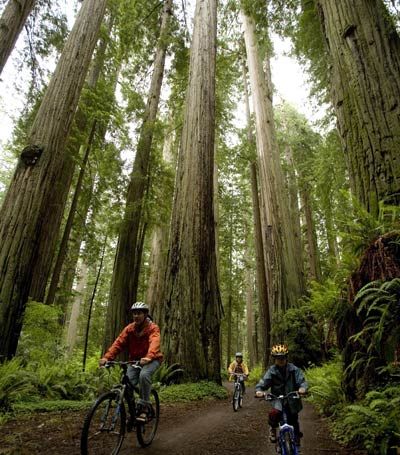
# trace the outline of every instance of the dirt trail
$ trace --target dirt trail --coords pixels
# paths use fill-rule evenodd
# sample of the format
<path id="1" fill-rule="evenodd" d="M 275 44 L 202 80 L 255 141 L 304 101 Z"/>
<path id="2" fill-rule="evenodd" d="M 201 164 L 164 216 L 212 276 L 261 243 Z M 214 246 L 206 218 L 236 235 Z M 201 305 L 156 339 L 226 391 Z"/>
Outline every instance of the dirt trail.
<path id="1" fill-rule="evenodd" d="M 235 413 L 229 400 L 202 402 L 176 405 L 172 406 L 161 405 L 161 416 L 159 428 L 155 439 L 150 447 L 145 449 L 138 447 L 134 433 L 128 433 L 120 453 L 124 455 L 142 454 L 155 455 L 222 455 L 226 454 L 245 455 L 271 455 L 275 453 L 273 445 L 268 442 L 266 417 L 268 409 L 267 403 L 253 398 L 253 390 L 248 388 L 242 409 Z M 10 421 L 0 429 L 0 455 L 33 455 L 37 454 L 70 455 L 79 454 L 79 441 L 82 422 L 85 413 L 64 411 L 59 413 L 38 414 L 30 418 L 21 418 L 17 421 Z M 300 417 L 301 428 L 304 434 L 302 441 L 302 455 L 353 455 L 357 452 L 340 448 L 329 436 L 326 424 L 315 413 L 310 405 L 306 403 Z"/>

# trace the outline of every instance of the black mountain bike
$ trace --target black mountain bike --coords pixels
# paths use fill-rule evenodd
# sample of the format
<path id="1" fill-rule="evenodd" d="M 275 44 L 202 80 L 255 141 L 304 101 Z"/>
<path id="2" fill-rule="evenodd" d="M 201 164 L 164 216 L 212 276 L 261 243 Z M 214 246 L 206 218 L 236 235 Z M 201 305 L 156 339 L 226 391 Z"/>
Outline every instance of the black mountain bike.
<path id="1" fill-rule="evenodd" d="M 243 405 L 243 401 L 244 381 L 246 376 L 243 374 L 233 373 L 231 374 L 235 377 L 234 382 L 234 388 L 232 406 L 233 404 L 233 409 L 235 412 Z"/>
<path id="2" fill-rule="evenodd" d="M 137 439 L 141 446 L 146 447 L 150 445 L 156 433 L 159 420 L 160 407 L 158 395 L 155 390 L 151 390 L 151 406 L 148 406 L 147 412 L 148 416 L 145 422 L 136 419 L 143 411 L 143 407 L 136 403 L 136 396 L 139 392 L 131 384 L 127 375 L 128 364 L 140 369 L 139 362 L 128 362 L 108 361 L 105 365 L 106 369 L 119 364 L 122 370 L 121 381 L 109 390 L 98 397 L 85 419 L 81 436 L 81 455 L 94 455 L 102 453 L 108 453 L 112 455 L 118 454 L 123 442 L 126 432 L 136 431 Z M 127 410 L 129 415 L 127 418 Z"/>

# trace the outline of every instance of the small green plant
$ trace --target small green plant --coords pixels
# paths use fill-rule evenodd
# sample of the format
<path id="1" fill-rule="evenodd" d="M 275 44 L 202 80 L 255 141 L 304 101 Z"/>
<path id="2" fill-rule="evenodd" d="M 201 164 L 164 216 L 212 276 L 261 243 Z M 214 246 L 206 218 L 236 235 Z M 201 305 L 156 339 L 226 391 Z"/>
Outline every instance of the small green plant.
<path id="1" fill-rule="evenodd" d="M 369 454 L 375 454 L 385 455 L 389 453 L 396 453 L 393 448 L 400 444 L 400 386 L 390 386 L 385 388 L 367 393 L 365 399 L 360 402 L 344 407 L 340 415 L 334 425 L 334 433 L 338 439 L 347 444 L 367 449 Z"/>
<path id="2" fill-rule="evenodd" d="M 341 361 L 337 358 L 332 361 L 320 367 L 316 367 L 306 370 L 306 376 L 309 386 L 310 397 L 309 400 L 315 405 L 319 412 L 326 416 L 332 416 L 337 415 L 344 404 L 345 400 L 344 394 L 341 382 L 343 373 Z"/>
<path id="3" fill-rule="evenodd" d="M 153 376 L 152 380 L 154 384 L 164 385 L 168 385 L 177 384 L 181 382 L 184 372 L 184 371 L 179 364 L 174 364 L 167 366 L 164 362 L 156 371 Z"/>
<path id="4" fill-rule="evenodd" d="M 256 385 L 263 376 L 265 372 L 264 368 L 260 365 L 256 365 L 250 370 L 248 379 L 247 383 L 250 387 Z"/>

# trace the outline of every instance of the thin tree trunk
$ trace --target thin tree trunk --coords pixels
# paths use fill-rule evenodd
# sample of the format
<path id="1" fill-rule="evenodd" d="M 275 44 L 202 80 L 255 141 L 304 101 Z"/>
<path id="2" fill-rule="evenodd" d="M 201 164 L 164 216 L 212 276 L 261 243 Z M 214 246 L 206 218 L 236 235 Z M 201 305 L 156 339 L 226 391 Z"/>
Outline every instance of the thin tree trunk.
<path id="1" fill-rule="evenodd" d="M 164 345 L 167 363 L 177 362 L 184 365 L 187 377 L 192 379 L 207 378 L 220 382 L 220 321 L 222 314 L 222 307 L 217 275 L 215 244 L 213 191 L 215 115 L 215 69 L 216 47 L 216 0 L 198 0 L 196 4 L 195 19 L 190 61 L 189 80 L 182 137 L 180 148 L 176 186 L 172 219 L 165 294 L 166 317 L 163 332 Z"/>
<path id="2" fill-rule="evenodd" d="M 46 304 L 49 305 L 53 304 L 59 280 L 61 271 L 67 252 L 68 243 L 72 227 L 74 220 L 79 197 L 82 189 L 83 180 L 90 151 L 92 147 L 96 126 L 96 121 L 94 121 L 91 132 L 89 136 L 88 142 L 82 163 L 75 190 L 70 209 L 60 246 L 53 272 L 53 273 L 46 300 Z"/>
<path id="3" fill-rule="evenodd" d="M 85 292 L 87 284 L 88 272 L 88 268 L 86 263 L 83 260 L 82 263 L 81 270 L 76 289 L 76 294 L 73 301 L 70 318 L 67 325 L 68 329 L 67 328 L 66 342 L 68 349 L 69 353 L 71 354 L 75 346 L 76 342 L 78 325 L 78 321 L 80 313 L 80 310 L 83 305 L 85 298 Z"/>
<path id="4" fill-rule="evenodd" d="M 384 200 L 397 206 L 400 202 L 400 162 L 399 158 L 400 140 L 400 104 L 399 100 L 400 86 L 400 37 L 383 2 L 379 0 L 343 0 L 339 2 L 328 0 L 318 0 L 316 3 L 331 60 L 331 96 L 338 120 L 338 126 L 351 179 L 353 192 L 371 213 L 378 214 L 378 202 Z"/>
<path id="5" fill-rule="evenodd" d="M 0 19 L 0 76 L 5 65 L 25 24 L 28 16 L 35 6 L 36 0 L 9 0 L 4 10 Z"/>
<path id="6" fill-rule="evenodd" d="M 307 241 L 309 262 L 310 268 L 310 278 L 317 281 L 321 281 L 321 271 L 319 253 L 317 244 L 317 240 L 311 202 L 310 197 L 310 191 L 308 191 L 308 185 L 305 185 L 305 188 L 301 189 L 300 194 L 302 202 L 304 215 L 306 224 L 306 235 Z"/>
<path id="7" fill-rule="evenodd" d="M 255 364 L 255 360 L 254 331 L 254 312 L 253 308 L 254 292 L 254 277 L 253 272 L 250 266 L 251 261 L 251 257 L 249 249 L 249 246 L 247 246 L 246 251 L 246 268 L 246 318 L 247 340 L 248 351 L 249 355 L 249 365 L 251 369 Z"/>
<path id="8" fill-rule="evenodd" d="M 122 329 L 129 321 L 129 308 L 136 299 L 137 289 L 137 279 L 139 271 L 134 268 L 140 265 L 141 259 L 137 256 L 141 249 L 138 243 L 139 230 L 142 216 L 144 197 L 148 187 L 150 156 L 153 134 L 154 123 L 156 119 L 164 71 L 165 59 L 168 43 L 169 26 L 171 14 L 172 0 L 165 0 L 164 5 L 159 39 L 155 57 L 154 68 L 145 112 L 128 189 L 124 219 L 121 223 L 112 279 L 109 304 L 107 314 L 107 323 L 104 344 L 104 350 L 108 347 L 118 335 Z"/>
<path id="9" fill-rule="evenodd" d="M 82 6 L 59 61 L 32 126 L 28 141 L 28 146 L 22 152 L 13 179 L 5 197 L 0 213 L 0 355 L 9 358 L 14 356 L 17 346 L 26 304 L 32 279 L 32 273 L 37 260 L 38 246 L 44 237 L 49 240 L 48 254 L 54 254 L 56 236 L 58 232 L 66 199 L 60 199 L 59 194 L 65 194 L 62 177 L 63 170 L 71 159 L 65 152 L 66 143 L 80 94 L 96 42 L 98 33 L 105 9 L 106 0 L 86 0 Z"/>
<path id="10" fill-rule="evenodd" d="M 87 321 L 84 342 L 83 367 L 83 371 L 85 371 L 86 362 L 88 346 L 89 334 L 91 318 L 94 301 L 103 265 L 103 264 L 107 242 L 107 235 L 104 239 L 103 248 L 102 254 L 98 271 L 93 291 L 91 298 L 89 302 L 88 316 Z"/>

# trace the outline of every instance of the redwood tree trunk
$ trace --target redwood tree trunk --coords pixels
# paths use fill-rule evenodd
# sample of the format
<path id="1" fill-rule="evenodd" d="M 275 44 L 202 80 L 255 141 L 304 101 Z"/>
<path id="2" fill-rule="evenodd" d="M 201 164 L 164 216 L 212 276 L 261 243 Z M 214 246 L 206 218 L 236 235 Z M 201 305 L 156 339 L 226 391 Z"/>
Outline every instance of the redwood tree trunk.
<path id="1" fill-rule="evenodd" d="M 32 10 L 37 0 L 9 0 L 0 19 L 0 74 L 1 74 L 8 59 L 12 51 L 29 14 Z"/>
<path id="2" fill-rule="evenodd" d="M 258 299 L 261 324 L 262 359 L 264 368 L 268 366 L 270 343 L 271 322 L 270 321 L 270 309 L 268 292 L 266 267 L 264 259 L 264 249 L 262 231 L 261 216 L 256 163 L 254 161 L 250 163 L 250 177 L 252 198 L 255 245 L 256 259 L 257 281 Z M 254 144 L 255 140 L 252 130 L 248 90 L 247 85 L 247 71 L 243 62 L 243 75 L 244 87 L 245 105 L 247 124 L 247 137 L 249 144 Z"/>
<path id="3" fill-rule="evenodd" d="M 187 377 L 192 379 L 205 378 L 212 379 L 220 382 L 220 322 L 222 310 L 217 274 L 214 223 L 213 185 L 215 112 L 216 11 L 216 0 L 197 0 L 190 62 L 189 80 L 182 137 L 180 149 L 172 219 L 165 296 L 166 316 L 163 333 L 163 340 L 167 363 L 178 362 L 184 366 Z"/>
<path id="4" fill-rule="evenodd" d="M 265 205 L 261 219 L 262 225 L 269 298 L 271 307 L 275 309 L 295 306 L 304 291 L 303 270 L 296 256 L 295 237 L 290 220 L 288 201 L 283 182 L 283 174 L 280 162 L 280 157 L 276 139 L 272 103 L 271 75 L 269 71 L 265 74 L 262 67 L 255 32 L 255 24 L 254 19 L 242 12 L 247 57 L 254 109 L 256 128 L 256 138 L 260 177 L 260 184 L 262 195 L 262 200 Z M 269 70 L 269 60 L 266 59 L 266 69 Z"/>
<path id="5" fill-rule="evenodd" d="M 395 204 L 400 204 L 400 161 L 399 157 L 400 143 L 400 103 L 399 99 L 400 87 L 400 38 L 382 0 L 343 0 L 339 2 L 328 0 L 316 0 L 324 33 L 331 58 L 331 96 L 337 117 L 339 129 L 350 175 L 353 192 L 371 213 L 378 213 L 378 202 L 382 200 Z"/>
<path id="6" fill-rule="evenodd" d="M 21 154 L 17 167 L 0 212 L 0 355 L 10 359 L 15 353 L 32 278 L 33 267 L 37 259 L 38 247 L 44 235 L 53 240 L 58 232 L 65 201 L 65 197 L 60 199 L 59 195 L 67 193 L 59 185 L 63 183 L 62 175 L 64 167 L 69 164 L 70 158 L 65 151 L 65 146 L 93 51 L 106 5 L 106 0 L 86 0 L 82 6 L 34 121 L 26 147 Z M 49 254 L 54 254 L 54 241 L 52 241 Z"/>
<path id="7" fill-rule="evenodd" d="M 110 295 L 110 301 L 107 312 L 107 322 L 104 344 L 105 350 L 118 335 L 124 326 L 130 321 L 129 310 L 132 304 L 136 299 L 139 270 L 141 260 L 140 229 L 144 198 L 148 187 L 150 156 L 153 134 L 154 123 L 157 115 L 164 70 L 166 52 L 169 41 L 168 37 L 171 12 L 172 0 L 165 0 L 159 39 L 155 57 L 154 68 L 145 112 L 128 189 L 124 218 L 121 223 L 112 279 Z"/>

